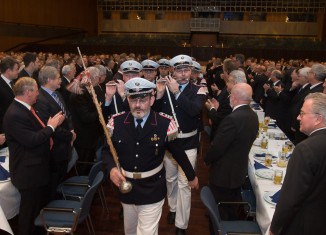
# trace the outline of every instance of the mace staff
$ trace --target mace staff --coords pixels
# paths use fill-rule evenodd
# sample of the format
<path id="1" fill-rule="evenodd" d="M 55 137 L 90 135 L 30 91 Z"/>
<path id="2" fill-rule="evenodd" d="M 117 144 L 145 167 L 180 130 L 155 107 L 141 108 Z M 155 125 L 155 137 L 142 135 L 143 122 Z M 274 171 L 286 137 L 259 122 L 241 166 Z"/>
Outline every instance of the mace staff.
<path id="1" fill-rule="evenodd" d="M 101 107 L 97 99 L 97 95 L 96 94 L 93 86 L 90 80 L 88 80 L 87 84 L 86 82 L 86 87 L 88 91 L 91 95 L 93 102 L 95 105 L 99 118 L 100 124 L 101 124 L 104 131 L 105 136 L 107 140 L 108 145 L 114 161 L 118 170 L 122 173 L 116 150 L 113 145 L 110 134 L 106 125 L 105 119 L 104 119 Z M 120 186 L 120 191 L 123 193 L 127 193 L 131 191 L 132 187 L 131 183 L 128 181 L 124 181 Z M 79 47 L 77 47 L 78 52 L 81 59 L 84 70 L 87 71 L 87 69 L 82 58 L 82 55 L 80 51 Z"/>

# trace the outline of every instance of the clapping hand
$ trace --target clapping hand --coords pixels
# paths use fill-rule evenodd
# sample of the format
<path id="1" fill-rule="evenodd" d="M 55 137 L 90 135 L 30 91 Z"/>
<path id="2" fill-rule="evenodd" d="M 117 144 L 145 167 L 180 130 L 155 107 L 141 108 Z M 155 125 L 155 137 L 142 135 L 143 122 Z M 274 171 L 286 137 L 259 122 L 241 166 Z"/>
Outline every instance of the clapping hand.
<path id="1" fill-rule="evenodd" d="M 48 123 L 47 121 L 47 125 L 51 126 L 55 129 L 59 126 L 61 125 L 65 118 L 65 117 L 62 113 L 62 111 L 58 112 L 55 116 L 49 118 Z"/>
<path id="2" fill-rule="evenodd" d="M 213 109 L 217 110 L 219 106 L 219 102 L 214 98 L 210 99 L 208 99 L 205 103 L 206 108 L 209 110 L 212 108 L 215 108 Z"/>

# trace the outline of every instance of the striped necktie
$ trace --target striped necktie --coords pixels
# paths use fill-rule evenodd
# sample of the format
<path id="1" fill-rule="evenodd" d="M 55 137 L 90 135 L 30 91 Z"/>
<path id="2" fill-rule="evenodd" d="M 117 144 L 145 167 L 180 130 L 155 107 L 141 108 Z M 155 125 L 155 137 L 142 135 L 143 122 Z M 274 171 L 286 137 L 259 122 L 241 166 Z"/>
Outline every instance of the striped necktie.
<path id="1" fill-rule="evenodd" d="M 53 91 L 52 96 L 55 100 L 58 105 L 59 105 L 64 115 L 66 116 L 66 113 L 65 108 L 63 104 L 60 100 L 58 95 L 55 91 L 54 93 Z"/>

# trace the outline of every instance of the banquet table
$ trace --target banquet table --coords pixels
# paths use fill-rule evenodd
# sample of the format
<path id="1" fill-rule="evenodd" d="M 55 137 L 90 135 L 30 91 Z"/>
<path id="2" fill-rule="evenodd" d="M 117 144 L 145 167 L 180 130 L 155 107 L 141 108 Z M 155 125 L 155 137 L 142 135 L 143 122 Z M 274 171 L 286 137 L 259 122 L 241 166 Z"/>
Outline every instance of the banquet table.
<path id="1" fill-rule="evenodd" d="M 13 235 L 13 232 L 6 218 L 2 209 L 1 204 L 0 206 L 0 232 L 1 234 L 1 230 L 5 231 Z"/>
<path id="2" fill-rule="evenodd" d="M 1 209 L 0 214 L 0 227 L 2 230 L 4 225 L 5 226 L 8 219 L 10 219 L 14 217 L 19 213 L 20 199 L 20 195 L 18 191 L 11 182 L 10 178 L 8 178 L 8 179 L 0 181 L 0 205 Z M 9 152 L 8 148 L 5 148 L 0 150 L 0 156 L 5 156 L 5 161 L 1 162 L 1 166 L 8 171 L 9 169 Z M 1 220 L 1 216 L 2 214 L 2 218 Z"/>
<path id="3" fill-rule="evenodd" d="M 267 179 L 256 175 L 255 161 L 264 165 L 264 161 L 262 157 L 257 157 L 264 153 L 269 153 L 273 155 L 273 159 L 272 166 L 268 168 L 272 170 L 278 169 L 283 171 L 283 176 L 282 183 L 286 173 L 286 167 L 282 168 L 277 165 L 278 157 L 282 149 L 282 145 L 287 141 L 289 141 L 284 134 L 278 127 L 272 129 L 270 127 L 264 135 L 269 139 L 268 140 L 268 145 L 267 149 L 263 149 L 260 145 L 262 134 L 261 132 L 251 149 L 249 154 L 248 175 L 252 185 L 256 198 L 256 220 L 260 227 L 263 234 L 269 234 L 269 227 L 275 211 L 275 205 L 270 202 L 267 202 L 268 196 L 272 195 L 279 191 L 282 185 L 278 185 L 274 184 L 273 179 Z M 272 139 L 268 138 L 270 136 L 282 136 L 284 139 Z M 291 153 L 290 151 L 288 155 Z"/>

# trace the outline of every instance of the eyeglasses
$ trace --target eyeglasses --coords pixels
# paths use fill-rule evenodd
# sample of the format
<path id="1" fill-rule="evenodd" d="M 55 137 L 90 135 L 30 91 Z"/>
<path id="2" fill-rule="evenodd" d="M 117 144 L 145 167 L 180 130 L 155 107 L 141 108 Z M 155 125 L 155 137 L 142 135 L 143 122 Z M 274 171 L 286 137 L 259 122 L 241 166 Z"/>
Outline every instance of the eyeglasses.
<path id="1" fill-rule="evenodd" d="M 131 98 L 130 97 L 129 102 L 133 104 L 137 104 L 139 100 L 140 105 L 141 104 L 144 104 L 149 101 L 148 96 L 141 98 L 140 97 L 136 98 Z"/>
<path id="2" fill-rule="evenodd" d="M 301 118 L 302 117 L 305 115 L 310 114 L 317 115 L 321 115 L 318 113 L 306 113 L 302 111 L 301 110 L 299 114 Z"/>

